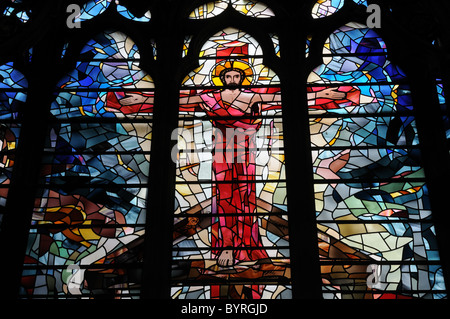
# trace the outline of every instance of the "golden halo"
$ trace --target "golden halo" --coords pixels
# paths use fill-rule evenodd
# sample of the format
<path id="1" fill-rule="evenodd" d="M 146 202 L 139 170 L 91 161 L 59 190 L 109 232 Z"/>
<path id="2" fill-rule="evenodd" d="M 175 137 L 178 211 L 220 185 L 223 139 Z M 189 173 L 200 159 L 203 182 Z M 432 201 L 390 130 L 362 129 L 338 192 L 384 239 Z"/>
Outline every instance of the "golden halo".
<path id="1" fill-rule="evenodd" d="M 239 69 L 243 71 L 245 75 L 242 85 L 251 85 L 254 81 L 255 77 L 254 76 L 254 71 L 252 67 L 248 62 L 241 60 L 224 60 L 217 63 L 214 66 L 211 71 L 210 76 L 211 81 L 212 85 L 217 86 L 224 86 L 220 78 L 220 73 L 225 69 L 229 69 L 234 68 Z"/>

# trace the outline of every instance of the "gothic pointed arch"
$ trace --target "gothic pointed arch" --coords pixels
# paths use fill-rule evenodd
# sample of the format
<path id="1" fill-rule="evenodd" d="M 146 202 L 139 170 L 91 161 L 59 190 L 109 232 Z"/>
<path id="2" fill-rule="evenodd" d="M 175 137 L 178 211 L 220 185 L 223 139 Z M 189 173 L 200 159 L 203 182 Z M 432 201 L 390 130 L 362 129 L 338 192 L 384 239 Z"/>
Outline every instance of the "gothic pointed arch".
<path id="1" fill-rule="evenodd" d="M 287 215 L 286 185 L 285 180 L 281 92 L 279 78 L 271 69 L 264 65 L 262 57 L 264 53 L 260 45 L 251 35 L 236 28 L 229 27 L 215 33 L 203 44 L 198 57 L 200 66 L 188 74 L 183 81 L 180 95 L 178 151 L 175 155 L 177 163 L 174 247 L 174 270 L 172 294 L 173 298 L 201 298 L 216 299 L 229 298 L 263 299 L 291 298 L 289 270 L 290 266 Z M 275 277 L 284 283 L 274 288 L 271 283 Z M 198 282 L 204 288 L 200 289 L 189 282 Z M 206 274 L 210 280 L 202 279 Z M 264 278 L 271 274 L 270 280 Z M 260 284 L 253 284 L 256 279 Z M 235 82 L 231 76 L 238 78 Z"/>
<path id="2" fill-rule="evenodd" d="M 324 298 L 392 298 L 412 298 L 428 295 L 432 298 L 438 298 L 445 286 L 432 219 L 432 215 L 420 146 L 420 140 L 414 114 L 414 104 L 407 78 L 403 71 L 387 59 L 387 48 L 382 38 L 373 30 L 362 24 L 349 23 L 333 32 L 325 43 L 323 51 L 323 64 L 314 68 L 308 78 L 308 100 L 318 229 L 320 240 Z M 339 260 L 350 264 L 344 268 L 325 266 Z M 347 285 L 354 286 L 356 290 L 346 295 Z M 373 274 L 368 277 L 368 268 Z M 419 278 L 418 271 L 425 275 Z"/>
<path id="3" fill-rule="evenodd" d="M 26 252 L 23 281 L 25 296 L 81 295 L 102 294 L 122 297 L 139 295 L 143 254 L 142 246 L 147 210 L 147 188 L 150 160 L 154 91 L 155 85 L 150 75 L 139 67 L 140 51 L 131 38 L 119 31 L 104 31 L 88 41 L 81 51 L 75 68 L 58 81 L 54 102 L 51 104 L 44 155 L 42 160 L 33 216 L 28 240 L 29 246 Z M 42 288 L 38 283 L 44 277 L 50 284 Z M 114 278 L 114 288 L 108 283 L 107 278 Z M 106 276 L 102 266 L 107 267 Z"/>

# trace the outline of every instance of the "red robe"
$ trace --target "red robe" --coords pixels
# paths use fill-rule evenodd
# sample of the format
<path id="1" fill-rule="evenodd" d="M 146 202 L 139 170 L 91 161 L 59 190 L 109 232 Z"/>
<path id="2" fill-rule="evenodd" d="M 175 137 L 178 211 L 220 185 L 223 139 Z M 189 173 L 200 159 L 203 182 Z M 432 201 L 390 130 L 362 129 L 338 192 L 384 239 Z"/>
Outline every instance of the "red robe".
<path id="1" fill-rule="evenodd" d="M 256 210 L 256 150 L 256 134 L 261 126 L 261 121 L 256 112 L 252 114 L 256 118 L 240 118 L 249 114 L 226 103 L 221 100 L 220 92 L 215 92 L 214 97 L 217 103 L 212 109 L 205 110 L 211 119 L 216 130 L 214 141 L 214 159 L 212 164 L 213 176 L 213 193 L 212 212 L 219 215 L 212 227 L 212 246 L 223 248 L 229 247 L 233 249 L 235 259 L 239 261 L 251 261 L 269 257 L 264 249 L 254 249 L 262 246 L 257 218 L 253 214 Z M 220 254 L 221 250 L 215 250 L 214 254 Z M 236 116 L 236 120 L 228 118 Z M 229 117 L 221 120 L 220 117 Z"/>
<path id="2" fill-rule="evenodd" d="M 203 92 L 203 98 L 208 107 L 196 106 L 206 112 L 215 129 L 212 170 L 213 170 L 212 201 L 212 213 L 218 215 L 213 221 L 211 236 L 211 243 L 214 248 L 229 248 L 233 250 L 235 261 L 250 261 L 268 258 L 266 250 L 257 248 L 262 247 L 257 217 L 252 214 L 256 211 L 256 134 L 261 126 L 260 110 L 255 110 L 251 113 L 247 113 L 222 101 L 220 90 L 207 94 Z M 191 105 L 181 105 L 180 110 L 185 111 L 193 110 L 195 106 Z M 260 93 L 268 93 L 267 90 L 275 92 L 280 89 L 263 89 Z M 222 250 L 217 249 L 212 252 L 218 256 Z M 279 104 L 264 109 L 280 108 Z M 248 92 L 257 93 L 253 90 Z"/>

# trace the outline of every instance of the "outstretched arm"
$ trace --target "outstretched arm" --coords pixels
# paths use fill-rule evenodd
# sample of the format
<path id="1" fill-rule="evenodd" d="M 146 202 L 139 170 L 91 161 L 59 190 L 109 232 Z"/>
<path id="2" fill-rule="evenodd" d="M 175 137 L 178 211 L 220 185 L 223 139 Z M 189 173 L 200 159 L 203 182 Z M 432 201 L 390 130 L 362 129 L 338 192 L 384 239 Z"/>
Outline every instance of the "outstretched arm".
<path id="1" fill-rule="evenodd" d="M 264 93 L 258 94 L 258 98 L 261 103 L 261 112 L 270 110 L 281 109 L 281 91 L 277 91 L 273 93 Z"/>
<path id="2" fill-rule="evenodd" d="M 343 92 L 338 91 L 338 88 L 330 87 L 332 88 L 327 88 L 320 91 L 314 92 L 308 92 L 308 100 L 311 100 L 321 98 L 329 99 L 334 100 L 341 100 L 345 98 L 347 94 Z"/>
<path id="3" fill-rule="evenodd" d="M 179 105 L 180 105 L 178 110 L 186 112 L 195 111 L 200 109 L 204 106 L 204 102 L 200 94 L 199 96 L 196 91 L 190 90 L 191 91 L 185 90 L 187 91 L 182 91 L 180 92 Z"/>
<path id="4" fill-rule="evenodd" d="M 154 104 L 154 96 L 152 95 L 147 95 L 140 93 L 126 93 L 125 97 L 119 100 L 119 103 L 124 106 L 139 104 Z"/>
<path id="5" fill-rule="evenodd" d="M 357 87 L 347 86 L 344 85 L 339 87 L 308 87 L 307 96 L 308 101 L 308 105 L 310 109 L 337 109 L 342 107 L 351 105 L 355 106 L 360 104 L 360 91 Z"/>
<path id="6" fill-rule="evenodd" d="M 180 97 L 179 101 L 180 105 L 198 104 L 202 102 L 202 98 L 198 95 L 192 95 L 186 92 L 182 92 L 180 95 Z"/>
<path id="7" fill-rule="evenodd" d="M 267 93 L 259 94 L 260 97 L 263 102 L 281 102 L 281 91 L 277 91 L 279 92 L 271 93 Z"/>
<path id="8" fill-rule="evenodd" d="M 113 112 L 120 112 L 124 114 L 143 113 L 149 113 L 153 112 L 154 97 L 153 93 L 137 92 L 108 92 L 105 107 L 108 111 Z"/>

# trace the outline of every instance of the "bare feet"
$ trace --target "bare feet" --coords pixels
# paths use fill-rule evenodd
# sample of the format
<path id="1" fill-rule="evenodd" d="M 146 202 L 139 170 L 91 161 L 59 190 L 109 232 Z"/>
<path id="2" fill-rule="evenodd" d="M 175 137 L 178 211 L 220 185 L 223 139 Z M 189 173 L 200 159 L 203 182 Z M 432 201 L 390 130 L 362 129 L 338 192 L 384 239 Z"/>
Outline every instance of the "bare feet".
<path id="1" fill-rule="evenodd" d="M 219 266 L 225 267 L 234 265 L 234 261 L 233 250 L 231 249 L 227 249 L 222 251 L 218 258 L 218 262 Z"/>

